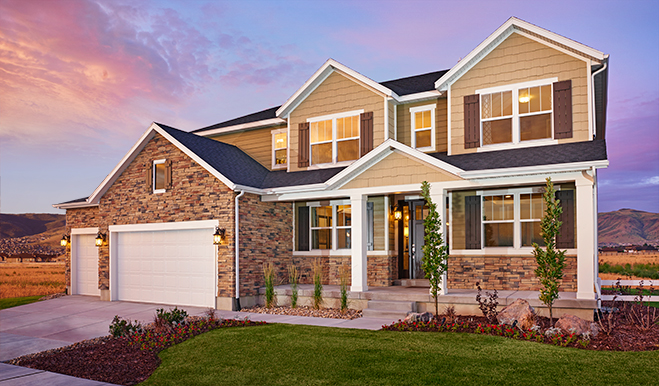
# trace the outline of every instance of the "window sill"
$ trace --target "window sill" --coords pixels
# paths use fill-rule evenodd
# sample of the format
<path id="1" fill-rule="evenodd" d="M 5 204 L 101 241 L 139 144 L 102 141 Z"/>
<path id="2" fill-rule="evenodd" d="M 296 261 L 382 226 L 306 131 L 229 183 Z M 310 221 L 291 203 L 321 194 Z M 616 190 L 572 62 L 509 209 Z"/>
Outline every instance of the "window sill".
<path id="1" fill-rule="evenodd" d="M 271 169 L 274 170 L 286 170 L 288 165 L 273 165 Z"/>
<path id="2" fill-rule="evenodd" d="M 473 249 L 455 250 L 451 249 L 449 252 L 450 257 L 451 256 L 524 256 L 528 255 L 533 257 L 533 247 L 527 247 L 518 248 L 510 247 L 487 247 L 482 249 Z M 566 256 L 576 256 L 578 250 L 575 248 L 566 250 Z"/>
<path id="3" fill-rule="evenodd" d="M 415 149 L 415 150 L 427 153 L 428 152 L 435 152 L 435 148 L 431 146 L 430 147 L 416 148 Z"/>
<path id="4" fill-rule="evenodd" d="M 503 150 L 512 149 L 534 147 L 540 146 L 553 145 L 558 144 L 558 140 L 550 139 L 542 139 L 540 140 L 527 141 L 516 143 L 510 143 L 490 145 L 485 145 L 477 148 L 477 152 L 482 152 Z"/>
<path id="5" fill-rule="evenodd" d="M 166 189 L 157 189 L 159 190 L 155 190 L 154 189 L 153 194 L 161 194 L 166 192 Z"/>
<path id="6" fill-rule="evenodd" d="M 350 161 L 345 161 L 334 163 L 315 164 L 308 167 L 307 170 L 311 170 L 324 169 L 331 168 L 348 166 L 357 160 L 352 160 Z"/>

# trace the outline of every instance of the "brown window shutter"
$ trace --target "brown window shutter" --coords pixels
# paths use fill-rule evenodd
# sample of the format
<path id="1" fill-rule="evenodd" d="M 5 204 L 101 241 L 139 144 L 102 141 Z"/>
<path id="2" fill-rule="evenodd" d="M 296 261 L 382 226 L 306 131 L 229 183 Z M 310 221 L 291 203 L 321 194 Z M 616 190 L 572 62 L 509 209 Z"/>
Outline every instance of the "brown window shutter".
<path id="1" fill-rule="evenodd" d="M 165 171 L 165 188 L 167 189 L 171 189 L 172 187 L 172 162 L 171 160 L 167 160 L 165 164 L 166 164 Z"/>
<path id="2" fill-rule="evenodd" d="M 147 190 L 150 194 L 153 190 L 153 162 L 150 162 L 145 165 L 146 173 L 146 184 Z"/>
<path id="3" fill-rule="evenodd" d="M 465 199 L 465 231 L 466 249 L 481 249 L 481 196 L 467 196 Z"/>
<path id="4" fill-rule="evenodd" d="M 465 148 L 476 148 L 480 146 L 480 99 L 478 94 L 468 95 L 464 97 L 464 136 L 465 142 L 464 144 Z"/>
<path id="5" fill-rule="evenodd" d="M 554 118 L 554 139 L 568 138 L 572 138 L 573 134 L 572 109 L 571 79 L 554 83 L 553 88 Z"/>
<path id="6" fill-rule="evenodd" d="M 310 231 L 309 222 L 309 207 L 305 206 L 300 206 L 302 207 L 298 207 L 297 220 L 297 238 L 298 242 L 297 249 L 299 251 L 309 251 L 310 248 L 309 243 L 309 235 Z"/>
<path id="7" fill-rule="evenodd" d="M 365 155 L 373 149 L 373 112 L 367 112 L 360 114 L 360 157 Z"/>
<path id="8" fill-rule="evenodd" d="M 560 205 L 563 210 L 559 219 L 562 223 L 559 232 L 559 234 L 556 238 L 556 244 L 557 248 L 575 248 L 575 214 L 574 195 L 574 191 L 570 190 L 556 191 L 556 199 L 560 200 Z"/>
<path id="9" fill-rule="evenodd" d="M 309 136 L 309 122 L 299 123 L 299 131 L 298 154 L 298 167 L 309 167 L 309 153 L 310 149 Z"/>

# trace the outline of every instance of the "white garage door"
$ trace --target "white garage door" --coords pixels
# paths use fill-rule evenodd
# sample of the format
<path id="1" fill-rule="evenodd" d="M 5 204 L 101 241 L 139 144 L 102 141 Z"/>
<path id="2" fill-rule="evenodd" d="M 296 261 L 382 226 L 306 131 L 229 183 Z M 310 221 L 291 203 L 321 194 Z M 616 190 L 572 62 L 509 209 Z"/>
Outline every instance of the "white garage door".
<path id="1" fill-rule="evenodd" d="M 117 232 L 116 237 L 116 281 L 117 289 L 116 299 L 121 300 L 208 307 L 215 306 L 215 261 L 214 254 L 215 248 L 212 242 L 213 229 L 191 229 L 187 230 L 177 230 L 126 232 Z"/>
<path id="2" fill-rule="evenodd" d="M 73 288 L 74 295 L 75 294 L 100 296 L 100 292 L 98 285 L 98 251 L 95 245 L 95 235 L 73 235 L 72 240 L 72 252 L 74 261 L 74 265 L 73 269 L 75 270 Z"/>

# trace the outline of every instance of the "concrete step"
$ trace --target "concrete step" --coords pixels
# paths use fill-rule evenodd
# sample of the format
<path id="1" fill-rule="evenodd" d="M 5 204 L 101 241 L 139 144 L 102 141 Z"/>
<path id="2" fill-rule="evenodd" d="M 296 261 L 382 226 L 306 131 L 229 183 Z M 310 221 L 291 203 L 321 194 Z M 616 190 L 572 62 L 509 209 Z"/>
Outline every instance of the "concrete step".
<path id="1" fill-rule="evenodd" d="M 402 301 L 380 300 L 369 300 L 368 305 L 368 309 L 376 310 L 391 311 L 411 312 L 416 310 L 416 302 L 410 301 Z"/>
<path id="2" fill-rule="evenodd" d="M 428 279 L 402 279 L 394 281 L 394 285 L 398 286 L 407 287 L 425 287 L 429 288 L 430 284 Z"/>
<path id="3" fill-rule="evenodd" d="M 399 319 L 403 319 L 407 316 L 408 312 L 400 311 L 383 310 L 373 309 L 367 309 L 362 310 L 362 318 L 376 318 L 396 320 Z"/>

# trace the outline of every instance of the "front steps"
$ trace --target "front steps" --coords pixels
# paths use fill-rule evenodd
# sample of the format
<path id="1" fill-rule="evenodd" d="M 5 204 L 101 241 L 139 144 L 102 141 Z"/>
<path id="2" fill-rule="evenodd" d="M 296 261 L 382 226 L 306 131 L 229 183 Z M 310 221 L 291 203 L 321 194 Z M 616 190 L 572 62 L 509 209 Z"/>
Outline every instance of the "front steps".
<path id="1" fill-rule="evenodd" d="M 402 319 L 404 319 L 410 312 L 416 312 L 416 302 L 412 301 L 377 300 L 369 300 L 366 308 L 361 311 L 364 318 Z"/>
<path id="2" fill-rule="evenodd" d="M 395 280 L 393 284 L 395 285 L 393 286 L 409 287 L 413 287 L 430 288 L 430 284 L 429 279 L 402 279 L 398 280 Z"/>

